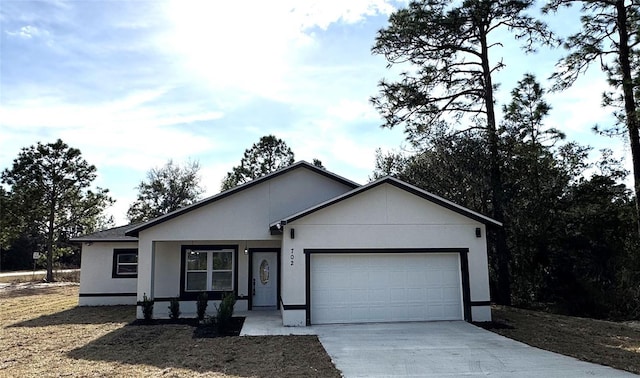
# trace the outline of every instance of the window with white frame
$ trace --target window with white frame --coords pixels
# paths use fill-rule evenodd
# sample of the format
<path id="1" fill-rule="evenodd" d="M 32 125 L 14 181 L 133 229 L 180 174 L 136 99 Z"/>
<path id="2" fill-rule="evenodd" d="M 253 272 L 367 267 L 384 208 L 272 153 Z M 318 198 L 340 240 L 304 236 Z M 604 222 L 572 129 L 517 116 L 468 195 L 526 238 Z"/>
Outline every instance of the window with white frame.
<path id="1" fill-rule="evenodd" d="M 138 256 L 138 249 L 114 249 L 113 259 L 112 276 L 114 278 L 137 278 Z"/>
<path id="2" fill-rule="evenodd" d="M 233 291 L 234 275 L 234 249 L 203 250 L 187 249 L 185 255 L 185 291 L 189 292 L 198 291 Z"/>

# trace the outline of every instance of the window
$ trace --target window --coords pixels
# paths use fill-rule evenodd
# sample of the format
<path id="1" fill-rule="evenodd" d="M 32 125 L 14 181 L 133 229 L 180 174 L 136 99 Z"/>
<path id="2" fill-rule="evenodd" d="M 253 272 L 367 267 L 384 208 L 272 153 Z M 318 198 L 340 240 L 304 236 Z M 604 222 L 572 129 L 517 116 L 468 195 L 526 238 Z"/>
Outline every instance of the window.
<path id="1" fill-rule="evenodd" d="M 186 249 L 185 254 L 185 277 L 184 288 L 185 292 L 218 291 L 222 292 L 234 290 L 234 249 L 227 248 L 225 249 Z"/>
<path id="2" fill-rule="evenodd" d="M 138 249 L 114 249 L 113 257 L 112 278 L 137 278 L 138 253 Z"/>

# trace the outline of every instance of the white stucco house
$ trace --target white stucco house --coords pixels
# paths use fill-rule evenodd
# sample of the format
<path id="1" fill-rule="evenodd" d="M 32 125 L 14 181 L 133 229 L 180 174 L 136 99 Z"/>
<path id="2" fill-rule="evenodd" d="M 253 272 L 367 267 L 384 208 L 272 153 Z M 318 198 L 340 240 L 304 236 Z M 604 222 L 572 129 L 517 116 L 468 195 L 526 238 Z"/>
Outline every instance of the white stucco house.
<path id="1" fill-rule="evenodd" d="M 362 186 L 305 162 L 298 163 L 145 223 L 115 228 L 73 239 L 83 245 L 79 305 L 137 304 L 145 295 L 155 300 L 154 317 L 168 317 L 167 302 L 173 297 L 180 297 L 182 316 L 195 316 L 197 294 L 206 290 L 213 305 L 226 291 L 237 295 L 236 311 L 279 309 L 284 326 L 302 326 L 314 324 L 446 320 L 487 321 L 491 320 L 486 233 L 487 227 L 501 227 L 499 222 L 391 177 L 385 177 Z M 143 315 L 138 305 L 138 318 Z"/>

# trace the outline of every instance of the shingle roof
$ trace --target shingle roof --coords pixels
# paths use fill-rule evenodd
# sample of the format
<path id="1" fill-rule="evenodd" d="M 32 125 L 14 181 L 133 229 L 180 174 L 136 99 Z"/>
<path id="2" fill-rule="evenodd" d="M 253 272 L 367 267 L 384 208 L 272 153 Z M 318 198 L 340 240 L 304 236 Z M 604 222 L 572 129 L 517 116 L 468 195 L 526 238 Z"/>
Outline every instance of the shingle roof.
<path id="1" fill-rule="evenodd" d="M 130 225 L 121 226 L 101 231 L 96 232 L 71 239 L 70 241 L 75 242 L 126 242 L 130 241 L 134 242 L 138 241 L 139 238 L 125 235 L 126 232 L 133 227 L 134 227 L 140 224 L 128 224 Z"/>

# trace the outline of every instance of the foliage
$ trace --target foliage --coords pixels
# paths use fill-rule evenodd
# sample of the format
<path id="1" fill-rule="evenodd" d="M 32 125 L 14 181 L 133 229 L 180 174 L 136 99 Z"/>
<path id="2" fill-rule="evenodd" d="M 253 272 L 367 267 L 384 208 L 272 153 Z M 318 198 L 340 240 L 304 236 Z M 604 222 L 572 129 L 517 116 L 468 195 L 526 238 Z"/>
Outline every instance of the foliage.
<path id="1" fill-rule="evenodd" d="M 232 168 L 232 171 L 227 173 L 222 183 L 221 189 L 224 191 L 241 184 L 263 176 L 267 174 L 288 166 L 294 163 L 294 154 L 284 141 L 272 135 L 260 137 L 259 142 L 253 144 L 251 148 L 246 149 L 239 165 Z M 320 160 L 314 159 L 314 165 L 316 161 L 321 164 Z"/>
<path id="2" fill-rule="evenodd" d="M 640 4 L 636 1 L 612 0 L 550 0 L 543 10 L 553 13 L 562 7 L 580 4 L 582 8 L 581 24 L 583 29 L 568 38 L 563 47 L 570 52 L 557 64 L 558 70 L 551 76 L 556 82 L 555 88 L 561 90 L 570 87 L 594 62 L 599 63 L 602 71 L 606 73 L 612 90 L 603 94 L 603 105 L 613 107 L 617 123 L 613 128 L 601 130 L 599 126 L 595 126 L 595 130 L 610 135 L 628 133 L 633 167 L 634 187 L 636 198 L 640 197 L 640 119 L 638 113 L 638 102 L 640 94 L 640 51 L 637 47 L 640 43 Z M 637 230 L 640 234 L 640 203 L 636 202 L 636 214 Z"/>
<path id="3" fill-rule="evenodd" d="M 389 66 L 398 65 L 408 68 L 401 75 L 401 81 L 394 83 L 380 81 L 380 94 L 370 100 L 385 120 L 382 126 L 391 128 L 402 124 L 410 141 L 434 140 L 441 128 L 445 116 L 450 116 L 458 121 L 471 121 L 471 125 L 455 132 L 480 131 L 485 139 L 489 155 L 489 160 L 491 215 L 501 222 L 504 217 L 503 183 L 500 173 L 499 139 L 496 123 L 493 74 L 504 67 L 502 61 L 492 64 L 489 51 L 502 44 L 490 42 L 490 37 L 505 29 L 512 32 L 517 39 L 523 40 L 525 50 L 532 51 L 535 43 L 554 44 L 557 40 L 547 29 L 545 24 L 529 16 L 525 12 L 534 2 L 530 0 L 502 1 L 482 0 L 465 0 L 460 4 L 442 0 L 411 1 L 408 7 L 394 12 L 390 17 L 388 27 L 379 31 L 372 52 L 386 56 Z M 508 303 L 510 288 L 508 267 L 509 255 L 503 231 L 499 228 L 496 232 L 496 252 L 498 288 L 496 299 L 499 303 Z"/>
<path id="4" fill-rule="evenodd" d="M 216 306 L 216 314 L 215 321 L 217 329 L 220 334 L 224 334 L 230 325 L 231 319 L 233 315 L 234 307 L 236 302 L 236 298 L 232 291 L 223 295 L 223 297 L 219 306 Z"/>
<path id="5" fill-rule="evenodd" d="M 510 267 L 513 302 L 521 306 L 551 305 L 560 311 L 574 315 L 601 317 L 636 318 L 640 315 L 640 273 L 639 242 L 633 231 L 633 197 L 622 183 L 627 173 L 609 151 L 603 151 L 601 160 L 595 165 L 587 163 L 589 148 L 571 142 L 560 145 L 563 134 L 544 126 L 544 119 L 550 106 L 544 101 L 544 90 L 527 74 L 512 93 L 512 102 L 504 107 L 505 119 L 500 126 L 501 171 L 504 182 L 505 215 L 504 222 L 506 241 L 511 252 Z M 378 152 L 374 177 L 390 174 L 477 211 L 485 212 L 490 205 L 489 171 L 486 167 L 488 159 L 484 138 L 472 133 L 466 133 L 436 140 L 413 155 L 395 153 L 384 155 Z M 491 285 L 495 289 L 496 262 L 491 260 Z"/>
<path id="6" fill-rule="evenodd" d="M 207 307 L 208 307 L 208 295 L 206 292 L 202 292 L 198 294 L 197 299 L 197 319 L 199 320 L 203 320 L 205 316 Z"/>
<path id="7" fill-rule="evenodd" d="M 179 297 L 174 297 L 170 299 L 169 307 L 168 305 L 170 319 L 174 319 L 174 320 L 179 318 L 181 313 L 180 310 L 180 301 Z"/>
<path id="8" fill-rule="evenodd" d="M 154 300 L 150 299 L 146 296 L 146 293 L 143 293 L 143 300 L 140 304 L 142 307 L 143 317 L 145 321 L 149 321 L 153 319 L 153 314 Z"/>
<path id="9" fill-rule="evenodd" d="M 151 169 L 147 174 L 147 180 L 140 183 L 137 188 L 139 193 L 137 198 L 127 211 L 127 216 L 132 223 L 143 222 L 182 208 L 197 201 L 203 192 L 200 182 L 199 172 L 200 166 L 198 162 L 189 162 L 181 166 L 170 160 L 163 167 Z"/>
<path id="10" fill-rule="evenodd" d="M 54 143 L 44 144 L 39 142 L 34 146 L 23 148 L 14 161 L 11 169 L 5 169 L 2 173 L 2 183 L 9 186 L 9 193 L 3 193 L 2 224 L 12 225 L 3 231 L 2 242 L 6 244 L 12 240 L 16 241 L 20 239 L 27 241 L 31 249 L 28 253 L 35 251 L 46 251 L 47 261 L 47 281 L 53 281 L 54 250 L 69 247 L 68 240 L 73 236 L 93 231 L 101 224 L 103 218 L 102 214 L 105 208 L 114 202 L 107 194 L 109 190 L 98 188 L 94 191 L 89 188 L 96 177 L 96 167 L 87 163 L 82 157 L 80 150 L 70 147 L 60 139 Z"/>

